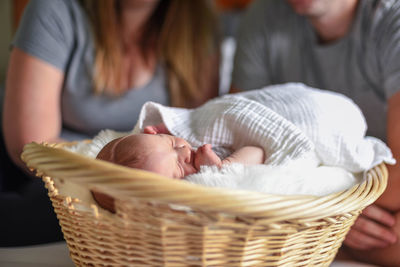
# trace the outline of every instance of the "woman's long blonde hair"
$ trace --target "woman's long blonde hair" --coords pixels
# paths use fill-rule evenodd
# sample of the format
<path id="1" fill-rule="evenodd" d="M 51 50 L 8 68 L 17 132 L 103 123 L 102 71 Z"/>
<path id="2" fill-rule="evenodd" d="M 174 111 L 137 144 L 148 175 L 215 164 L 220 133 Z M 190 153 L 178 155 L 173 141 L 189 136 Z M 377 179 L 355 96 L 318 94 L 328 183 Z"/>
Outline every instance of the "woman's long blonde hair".
<path id="1" fill-rule="evenodd" d="M 212 56 L 219 54 L 216 30 L 216 19 L 209 0 L 161 0 L 145 25 L 144 32 L 140 45 L 141 50 L 145 60 L 149 58 L 149 54 L 155 50 L 158 62 L 162 62 L 165 66 L 167 71 L 168 87 L 170 92 L 171 104 L 175 106 L 188 106 L 184 103 L 197 103 L 205 98 L 201 90 L 204 82 L 201 74 Z M 126 88 L 121 87 L 122 53 L 122 39 L 119 33 L 120 0 L 80 0 L 88 13 L 93 28 L 95 43 L 94 80 L 94 90 L 98 93 L 108 93 L 114 95 L 120 95 Z"/>

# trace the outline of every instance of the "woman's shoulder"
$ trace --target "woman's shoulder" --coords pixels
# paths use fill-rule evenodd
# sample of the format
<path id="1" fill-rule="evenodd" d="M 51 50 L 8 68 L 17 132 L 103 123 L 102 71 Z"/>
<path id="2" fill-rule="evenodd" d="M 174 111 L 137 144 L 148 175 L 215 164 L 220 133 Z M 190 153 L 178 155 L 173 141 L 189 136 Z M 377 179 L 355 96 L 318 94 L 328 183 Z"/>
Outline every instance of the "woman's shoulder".
<path id="1" fill-rule="evenodd" d="M 77 0 L 30 0 L 25 10 L 12 44 L 23 51 L 40 59 L 44 60 L 61 69 L 65 69 L 68 55 L 74 46 L 77 36 L 81 32 L 86 32 L 87 24 L 86 16 L 80 4 Z"/>
<path id="2" fill-rule="evenodd" d="M 45 29 L 64 32 L 73 29 L 72 24 L 76 24 L 77 20 L 81 20 L 85 16 L 82 8 L 78 0 L 30 0 L 24 11 L 21 22 L 20 27 L 33 27 L 40 28 L 37 26 L 41 26 Z"/>
<path id="3" fill-rule="evenodd" d="M 50 0 L 52 1 L 46 0 L 30 0 L 28 3 L 26 8 L 24 14 L 28 13 L 29 14 L 56 15 L 54 14 L 67 16 L 71 14 L 69 13 L 74 10 L 81 5 L 79 3 L 77 0 Z"/>

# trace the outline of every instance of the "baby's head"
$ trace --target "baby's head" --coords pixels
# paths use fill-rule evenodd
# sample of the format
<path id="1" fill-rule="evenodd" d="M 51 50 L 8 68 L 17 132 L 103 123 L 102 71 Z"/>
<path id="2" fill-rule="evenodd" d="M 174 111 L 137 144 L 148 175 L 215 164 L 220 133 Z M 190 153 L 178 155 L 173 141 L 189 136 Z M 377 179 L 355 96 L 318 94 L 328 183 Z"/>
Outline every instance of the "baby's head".
<path id="1" fill-rule="evenodd" d="M 165 134 L 134 134 L 116 139 L 107 144 L 97 155 L 97 159 L 103 160 L 129 167 L 141 169 L 158 173 L 168 177 L 180 179 L 187 175 L 195 173 L 198 171 L 194 163 L 196 154 L 188 142 L 181 138 Z"/>

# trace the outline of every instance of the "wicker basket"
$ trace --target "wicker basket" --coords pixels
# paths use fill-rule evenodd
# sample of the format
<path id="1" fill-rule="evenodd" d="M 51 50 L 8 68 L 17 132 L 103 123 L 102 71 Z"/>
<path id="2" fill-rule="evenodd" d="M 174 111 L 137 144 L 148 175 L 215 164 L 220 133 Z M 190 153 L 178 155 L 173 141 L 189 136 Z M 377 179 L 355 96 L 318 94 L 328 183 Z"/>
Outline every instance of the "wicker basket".
<path id="1" fill-rule="evenodd" d="M 348 190 L 323 197 L 270 195 L 255 192 L 210 188 L 170 179 L 149 172 L 128 168 L 82 156 L 53 145 L 45 145 L 32 143 L 25 146 L 22 158 L 44 180 L 70 251 L 71 258 L 77 266 L 291 266 L 329 266 L 349 229 L 363 208 L 375 201 L 384 190 L 387 182 L 387 170 L 383 164 L 370 170 L 366 181 Z M 107 193 L 116 199 L 116 214 L 111 213 L 98 207 L 89 195 L 93 189 Z M 67 195 L 60 190 L 68 183 L 76 187 L 73 194 Z M 85 200 L 77 198 L 74 194 L 83 190 L 89 197 Z"/>

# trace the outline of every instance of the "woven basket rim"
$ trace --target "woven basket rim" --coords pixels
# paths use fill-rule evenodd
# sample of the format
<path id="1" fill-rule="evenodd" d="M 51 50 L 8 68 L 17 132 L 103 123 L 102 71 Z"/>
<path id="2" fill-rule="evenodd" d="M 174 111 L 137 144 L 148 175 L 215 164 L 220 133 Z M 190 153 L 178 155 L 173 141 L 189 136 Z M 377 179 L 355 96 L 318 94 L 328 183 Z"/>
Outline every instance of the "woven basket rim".
<path id="1" fill-rule="evenodd" d="M 212 212 L 222 212 L 240 216 L 248 216 L 260 218 L 281 218 L 289 220 L 294 219 L 321 219 L 327 216 L 337 215 L 362 209 L 373 202 L 382 194 L 386 187 L 388 174 L 385 164 L 381 164 L 368 171 L 365 181 L 347 190 L 321 197 L 305 195 L 276 195 L 250 191 L 210 187 L 190 183 L 186 181 L 170 179 L 158 174 L 142 170 L 130 168 L 91 158 L 63 149 L 64 144 L 40 144 L 33 142 L 25 146 L 21 158 L 31 170 L 36 170 L 37 176 L 47 176 L 60 178 L 81 184 L 90 189 L 95 189 L 108 194 L 117 199 L 126 200 L 136 198 L 150 200 L 160 203 L 180 205 Z"/>

